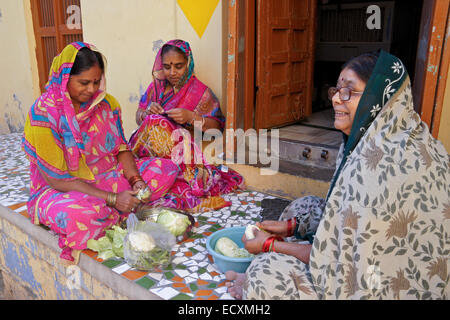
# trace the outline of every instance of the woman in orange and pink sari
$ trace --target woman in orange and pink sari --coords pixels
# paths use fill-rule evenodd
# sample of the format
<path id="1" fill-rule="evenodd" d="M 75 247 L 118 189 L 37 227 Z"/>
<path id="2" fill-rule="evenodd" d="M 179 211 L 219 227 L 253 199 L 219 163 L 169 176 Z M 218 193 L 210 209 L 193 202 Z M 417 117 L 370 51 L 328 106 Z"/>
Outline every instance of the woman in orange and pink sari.
<path id="1" fill-rule="evenodd" d="M 46 90 L 31 107 L 26 120 L 22 146 L 30 161 L 30 197 L 27 204 L 31 220 L 34 224 L 43 224 L 58 234 L 58 244 L 62 251 L 60 256 L 64 264 L 76 264 L 81 250 L 86 249 L 88 240 L 101 238 L 110 227 L 123 221 L 143 200 L 153 202 L 166 193 L 174 183 L 178 173 L 178 166 L 170 160 L 148 157 L 135 160 L 130 151 L 123 131 L 120 105 L 115 98 L 106 92 L 104 75 L 106 67 L 106 58 L 92 45 L 80 41 L 67 45 L 53 61 Z M 139 191 L 148 187 L 151 195 L 140 199 Z"/>
<path id="2" fill-rule="evenodd" d="M 210 129 L 224 130 L 225 119 L 221 111 L 219 102 L 213 92 L 194 75 L 194 61 L 191 49 L 188 43 L 182 40 L 171 40 L 162 46 L 156 57 L 152 72 L 153 80 L 142 97 L 136 113 L 136 121 L 139 126 L 130 139 L 130 147 L 136 157 L 154 156 L 164 158 L 171 158 L 178 153 L 177 148 L 182 141 L 186 142 L 186 130 L 182 130 L 178 140 L 171 137 L 178 137 L 172 134 L 178 129 L 192 129 L 194 126 L 204 132 Z M 182 150 L 180 158 L 186 159 L 186 153 L 191 153 L 186 161 L 173 161 L 179 164 L 181 170 L 175 183 L 168 194 L 158 200 L 159 205 L 185 210 L 191 212 L 200 212 L 219 209 L 231 204 L 220 196 L 245 187 L 242 176 L 230 169 L 222 170 L 217 167 L 206 162 L 199 146 L 195 144 L 193 137 L 188 135 L 188 152 Z"/>

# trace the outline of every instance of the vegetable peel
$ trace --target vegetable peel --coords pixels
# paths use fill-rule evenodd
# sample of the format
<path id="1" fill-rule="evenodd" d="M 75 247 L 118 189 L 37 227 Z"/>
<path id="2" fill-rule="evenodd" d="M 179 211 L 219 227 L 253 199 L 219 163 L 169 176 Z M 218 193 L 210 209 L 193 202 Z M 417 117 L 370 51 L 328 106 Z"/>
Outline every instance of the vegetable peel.
<path id="1" fill-rule="evenodd" d="M 123 252 L 123 243 L 127 230 L 122 228 L 118 226 L 114 226 L 110 229 L 106 230 L 106 234 L 102 237 L 97 240 L 93 239 L 89 239 L 87 242 L 87 248 L 92 250 L 98 252 L 98 258 L 105 260 L 116 256 L 122 258 L 124 257 Z"/>

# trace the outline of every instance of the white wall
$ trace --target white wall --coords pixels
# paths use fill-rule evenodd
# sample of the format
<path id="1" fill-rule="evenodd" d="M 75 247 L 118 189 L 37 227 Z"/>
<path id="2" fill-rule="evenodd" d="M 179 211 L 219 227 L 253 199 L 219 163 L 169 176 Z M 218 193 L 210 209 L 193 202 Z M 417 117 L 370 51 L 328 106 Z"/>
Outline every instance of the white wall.
<path id="1" fill-rule="evenodd" d="M 136 127 L 135 120 L 135 113 L 140 97 L 152 80 L 151 73 L 155 56 L 159 47 L 165 42 L 172 39 L 180 38 L 189 42 L 193 51 L 194 59 L 196 66 L 195 71 L 199 79 L 209 86 L 222 101 L 222 86 L 223 82 L 222 71 L 222 6 L 220 1 L 201 39 L 196 33 L 175 0 L 108 0 L 107 5 L 104 0 L 81 0 L 82 17 L 84 41 L 94 44 L 107 58 L 108 62 L 107 75 L 107 91 L 117 98 L 122 107 L 124 127 L 127 138 Z"/>
<path id="2" fill-rule="evenodd" d="M 31 16 L 29 7 L 25 1 L 13 0 L 0 0 L 0 41 L 1 45 L 0 66 L 0 134 L 23 131 L 26 114 L 34 101 L 38 88 L 33 87 L 33 73 L 37 66 L 32 66 L 33 58 L 35 64 L 35 58 L 30 55 L 34 48 L 29 48 L 29 25 L 26 19 Z"/>

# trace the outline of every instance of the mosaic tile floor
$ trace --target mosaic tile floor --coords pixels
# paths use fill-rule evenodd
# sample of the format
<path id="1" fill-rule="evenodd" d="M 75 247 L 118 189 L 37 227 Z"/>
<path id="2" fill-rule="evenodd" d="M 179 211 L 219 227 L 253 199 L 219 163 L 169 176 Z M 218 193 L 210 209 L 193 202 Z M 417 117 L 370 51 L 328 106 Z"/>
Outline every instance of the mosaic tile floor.
<path id="1" fill-rule="evenodd" d="M 27 158 L 21 148 L 21 140 L 22 134 L 14 133 L 15 134 L 0 135 L 0 205 L 7 206 L 27 201 L 29 193 L 29 182 L 30 182 L 28 169 L 29 163 Z"/>
<path id="2" fill-rule="evenodd" d="M 206 249 L 206 237 L 212 233 L 225 227 L 238 226 L 244 226 L 249 223 L 261 220 L 261 201 L 266 198 L 275 198 L 258 192 L 247 191 L 226 195 L 225 199 L 232 202 L 231 206 L 220 210 L 194 215 L 197 221 L 190 238 L 176 245 L 172 252 L 172 264 L 167 268 L 150 272 L 143 272 L 130 267 L 123 259 L 114 258 L 104 261 L 96 257 L 97 253 L 90 250 L 84 250 L 83 253 L 112 269 L 112 271 L 132 281 L 164 299 L 181 299 L 186 300 L 193 299 L 202 300 L 233 299 L 227 292 L 225 284 L 225 276 L 218 269 Z M 21 134 L 9 134 L 0 136 L 0 204 L 27 217 L 26 202 L 29 190 L 28 161 L 20 148 Z"/>

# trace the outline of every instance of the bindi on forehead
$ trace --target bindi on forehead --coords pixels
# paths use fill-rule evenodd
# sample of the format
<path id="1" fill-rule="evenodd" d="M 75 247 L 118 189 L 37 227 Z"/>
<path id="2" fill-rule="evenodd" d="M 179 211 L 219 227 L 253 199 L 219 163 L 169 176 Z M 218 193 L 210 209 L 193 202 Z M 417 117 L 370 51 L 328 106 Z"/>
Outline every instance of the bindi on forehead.
<path id="1" fill-rule="evenodd" d="M 342 84 L 346 86 L 353 85 L 355 82 L 352 80 L 344 78 L 346 77 L 341 77 L 340 79 L 339 77 L 338 84 Z"/>
<path id="2" fill-rule="evenodd" d="M 186 62 L 182 61 L 184 62 L 163 62 L 163 65 L 166 66 L 171 66 L 175 65 L 176 67 L 180 67 L 186 64 Z"/>

